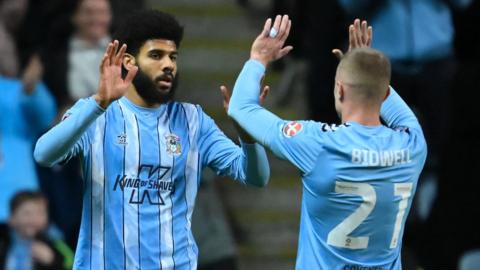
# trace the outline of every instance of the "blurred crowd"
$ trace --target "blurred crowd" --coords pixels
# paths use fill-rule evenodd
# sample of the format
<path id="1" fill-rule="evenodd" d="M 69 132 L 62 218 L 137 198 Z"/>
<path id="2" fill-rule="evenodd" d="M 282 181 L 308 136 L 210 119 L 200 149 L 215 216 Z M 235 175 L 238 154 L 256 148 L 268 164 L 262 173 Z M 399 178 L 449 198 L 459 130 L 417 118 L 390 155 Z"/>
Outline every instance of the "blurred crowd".
<path id="1" fill-rule="evenodd" d="M 306 63 L 305 80 L 306 92 L 310 117 L 318 121 L 334 123 L 337 119 L 333 103 L 334 77 L 337 61 L 331 52 L 332 48 L 343 48 L 347 42 L 346 26 L 356 17 L 367 19 L 374 29 L 373 47 L 382 50 L 390 57 L 392 64 L 392 85 L 414 109 L 422 124 L 429 146 L 429 155 L 426 168 L 420 180 L 412 212 L 408 219 L 404 239 L 404 269 L 415 269 L 418 265 L 428 269 L 454 269 L 466 258 L 475 258 L 475 249 L 480 248 L 480 235 L 476 231 L 480 225 L 475 217 L 479 214 L 475 195 L 480 187 L 476 169 L 480 164 L 478 156 L 480 145 L 474 132 L 477 123 L 475 91 L 480 90 L 480 30 L 477 25 L 480 18 L 480 2 L 473 0 L 316 0 L 273 0 L 271 14 L 290 14 L 294 21 L 290 42 L 295 48 L 291 61 L 274 67 L 285 73 L 294 66 L 292 62 Z M 35 265 L 35 269 L 59 269 L 71 267 L 71 257 L 77 240 L 80 217 L 83 185 L 78 161 L 51 168 L 39 168 L 32 158 L 33 145 L 40 134 L 60 120 L 65 110 L 77 100 L 95 94 L 99 76 L 98 66 L 115 27 L 120 19 L 134 9 L 147 7 L 144 0 L 0 0 L 0 268 L 14 269 L 17 264 Z M 235 249 L 227 224 L 223 224 L 222 209 L 213 209 L 219 221 L 210 223 L 224 233 L 218 239 L 227 246 L 205 245 L 210 249 L 223 251 L 227 269 L 235 269 Z M 211 208 L 222 203 L 209 184 L 203 189 L 215 203 L 200 200 L 199 204 Z M 198 241 L 208 241 L 212 233 L 203 226 L 205 238 L 199 234 Z M 249 8 L 249 1 L 238 0 L 239 8 Z M 198 211 L 202 217 L 209 216 L 200 205 Z"/>

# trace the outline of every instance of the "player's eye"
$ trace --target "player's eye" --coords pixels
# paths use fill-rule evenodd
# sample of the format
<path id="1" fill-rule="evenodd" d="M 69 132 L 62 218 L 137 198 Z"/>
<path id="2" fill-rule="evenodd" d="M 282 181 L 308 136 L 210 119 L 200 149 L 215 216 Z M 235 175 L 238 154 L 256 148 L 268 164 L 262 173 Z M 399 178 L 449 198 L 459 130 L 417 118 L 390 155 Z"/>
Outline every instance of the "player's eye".
<path id="1" fill-rule="evenodd" d="M 157 52 L 150 52 L 149 55 L 149 57 L 153 59 L 158 60 L 161 58 L 161 54 Z"/>
<path id="2" fill-rule="evenodd" d="M 176 61 L 178 57 L 178 55 L 177 54 L 174 54 L 170 55 L 170 57 L 172 61 Z"/>

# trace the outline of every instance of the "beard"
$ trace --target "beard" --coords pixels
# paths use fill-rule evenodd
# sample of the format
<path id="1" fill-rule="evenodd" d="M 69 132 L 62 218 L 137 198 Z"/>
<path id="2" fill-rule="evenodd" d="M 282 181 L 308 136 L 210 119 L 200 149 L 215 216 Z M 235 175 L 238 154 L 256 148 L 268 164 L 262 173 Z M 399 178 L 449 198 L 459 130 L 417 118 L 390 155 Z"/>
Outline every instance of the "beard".
<path id="1" fill-rule="evenodd" d="M 166 72 L 162 75 L 157 77 L 153 80 L 139 67 L 137 73 L 132 82 L 135 87 L 138 94 L 146 103 L 150 104 L 154 104 L 158 103 L 162 104 L 166 103 L 170 101 L 174 98 L 175 92 L 178 82 L 178 75 L 174 76 L 171 72 Z M 168 89 L 162 88 L 155 83 L 166 78 L 173 78 L 172 82 L 172 86 Z"/>

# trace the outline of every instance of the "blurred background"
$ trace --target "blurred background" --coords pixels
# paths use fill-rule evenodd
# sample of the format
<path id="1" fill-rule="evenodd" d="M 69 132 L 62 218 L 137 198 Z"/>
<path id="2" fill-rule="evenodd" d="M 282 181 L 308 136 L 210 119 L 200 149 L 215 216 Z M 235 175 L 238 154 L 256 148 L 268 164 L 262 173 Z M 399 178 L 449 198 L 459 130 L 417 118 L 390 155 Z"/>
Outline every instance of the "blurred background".
<path id="1" fill-rule="evenodd" d="M 117 23 L 131 11 L 140 8 L 154 8 L 174 14 L 186 28 L 179 56 L 179 85 L 177 100 L 200 104 L 228 136 L 236 140 L 234 128 L 224 111 L 219 86 L 224 84 L 232 89 L 237 75 L 248 58 L 251 43 L 261 30 L 265 19 L 276 14 L 290 14 L 293 26 L 288 43 L 295 47 L 292 53 L 269 68 L 265 82 L 273 89 L 266 102 L 267 107 L 285 119 L 310 119 L 332 123 L 338 122 L 333 103 L 334 75 L 337 61 L 331 53 L 332 48 L 346 49 L 348 35 L 347 26 L 357 17 L 367 19 L 374 28 L 374 47 L 383 50 L 392 60 L 392 85 L 414 109 L 422 124 L 429 146 L 429 155 L 406 227 L 403 252 L 404 269 L 480 269 L 479 177 L 480 159 L 480 142 L 476 131 L 479 126 L 477 93 L 480 89 L 480 2 L 473 0 L 197 0 L 0 0 L 0 228 L 15 214 L 10 207 L 12 198 L 21 190 L 40 190 L 48 200 L 49 225 L 38 228 L 52 239 L 63 242 L 70 250 L 75 250 L 81 213 L 82 183 L 78 161 L 48 169 L 35 166 L 32 155 L 33 146 L 38 136 L 60 120 L 65 110 L 77 100 L 95 93 L 98 80 L 98 65 Z M 293 269 L 296 257 L 302 187 L 299 172 L 288 163 L 270 156 L 271 178 L 268 188 L 260 189 L 245 187 L 207 171 L 197 199 L 193 227 L 199 247 L 201 269 Z M 0 265 L 3 252 L 0 241 Z"/>

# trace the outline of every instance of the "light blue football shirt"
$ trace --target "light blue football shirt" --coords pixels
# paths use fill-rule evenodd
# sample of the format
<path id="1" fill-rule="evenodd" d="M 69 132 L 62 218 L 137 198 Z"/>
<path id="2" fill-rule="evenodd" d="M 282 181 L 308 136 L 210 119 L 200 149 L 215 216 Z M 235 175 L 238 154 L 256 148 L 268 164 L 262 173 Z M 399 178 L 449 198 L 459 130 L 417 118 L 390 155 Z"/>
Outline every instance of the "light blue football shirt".
<path id="1" fill-rule="evenodd" d="M 263 148 L 257 144 L 237 146 L 220 131 L 212 119 L 205 114 L 199 106 L 185 103 L 171 102 L 154 109 L 140 108 L 124 97 L 110 105 L 106 111 L 102 111 L 93 98 L 78 101 L 66 114 L 63 121 L 40 138 L 35 149 L 35 159 L 46 166 L 66 161 L 77 154 L 82 156 L 85 185 L 81 228 L 74 263 L 74 269 L 196 269 L 198 252 L 191 230 L 191 219 L 202 168 L 207 165 L 220 174 L 229 176 L 242 182 L 260 186 L 265 185 L 269 176 L 268 162 Z"/>
<path id="2" fill-rule="evenodd" d="M 425 140 L 420 126 L 413 113 L 393 89 L 381 108 L 381 116 L 389 126 L 368 127 L 352 122 L 337 126 L 311 121 L 284 121 L 258 105 L 260 83 L 266 68 L 257 61 L 250 60 L 245 65 L 236 83 L 230 103 L 229 114 L 248 132 L 258 141 L 273 151 L 276 156 L 291 162 L 302 172 L 303 194 L 301 212 L 301 220 L 296 269 L 318 269 L 367 270 L 401 269 L 400 255 L 404 225 L 410 209 L 418 178 L 425 162 L 427 150 Z"/>

